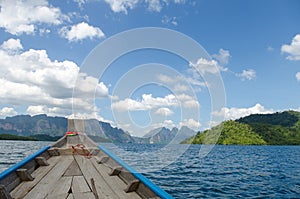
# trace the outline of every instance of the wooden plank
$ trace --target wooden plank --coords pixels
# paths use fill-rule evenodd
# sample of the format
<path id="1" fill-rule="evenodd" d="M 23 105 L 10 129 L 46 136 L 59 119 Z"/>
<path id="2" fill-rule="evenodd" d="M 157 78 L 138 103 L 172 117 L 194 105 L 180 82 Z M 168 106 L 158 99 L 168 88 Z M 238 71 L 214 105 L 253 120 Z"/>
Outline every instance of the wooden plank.
<path id="1" fill-rule="evenodd" d="M 67 146 L 75 145 L 83 142 L 81 141 L 79 135 L 76 136 L 67 136 Z"/>
<path id="2" fill-rule="evenodd" d="M 5 186 L 7 191 L 10 192 L 12 190 L 22 182 L 20 178 L 19 177 L 16 172 L 13 172 L 11 173 L 5 178 L 0 181 L 0 185 L 1 184 Z"/>
<path id="3" fill-rule="evenodd" d="M 82 173 L 76 161 L 75 162 L 75 158 L 64 174 L 64 176 L 82 176 Z"/>
<path id="4" fill-rule="evenodd" d="M 98 157 L 100 156 L 95 156 L 95 158 L 98 164 L 101 164 L 107 162 L 109 158 L 108 156 L 104 156 Z"/>
<path id="5" fill-rule="evenodd" d="M 95 168 L 90 161 L 91 159 L 84 158 L 86 157 L 75 155 L 77 156 L 74 156 L 84 176 L 90 187 L 92 187 L 91 179 L 94 177 L 96 190 L 99 197 L 100 198 L 115 199 L 120 198 L 117 193 L 121 191 L 120 190 L 116 190 L 114 187 L 112 188 L 106 183 L 106 179 L 105 179 L 101 176 L 99 174 Z"/>
<path id="6" fill-rule="evenodd" d="M 13 198 L 23 198 L 35 185 L 39 183 L 42 178 L 53 168 L 60 159 L 60 156 L 57 156 L 53 157 L 48 160 L 49 166 L 45 167 L 40 167 L 32 173 L 32 177 L 35 179 L 33 181 L 25 182 L 23 182 L 12 191 L 11 194 Z"/>
<path id="7" fill-rule="evenodd" d="M 73 156 L 60 156 L 60 160 L 48 174 L 23 198 L 26 199 L 38 199 L 45 198 L 46 195 L 53 190 L 54 187 L 57 182 L 64 173 L 68 167 L 69 167 L 73 160 Z"/>
<path id="8" fill-rule="evenodd" d="M 67 141 L 66 137 L 65 136 L 61 138 L 55 142 L 52 146 L 53 147 L 61 147 L 65 145 Z"/>
<path id="9" fill-rule="evenodd" d="M 126 189 L 125 190 L 126 193 L 136 191 L 137 190 L 140 183 L 140 181 L 136 179 L 137 180 L 134 180 L 128 184 Z"/>
<path id="10" fill-rule="evenodd" d="M 76 199 L 95 199 L 95 197 L 93 193 L 91 192 L 87 192 L 83 193 L 73 193 L 73 198 Z"/>
<path id="11" fill-rule="evenodd" d="M 111 171 L 111 169 L 106 166 L 102 164 L 98 164 L 96 159 L 92 157 L 91 161 L 93 165 L 99 173 L 106 181 L 109 185 L 111 187 L 116 190 L 118 190 L 117 195 L 121 198 L 129 198 L 136 199 L 141 198 L 137 193 L 133 192 L 126 193 L 124 190 L 126 190 L 127 186 L 123 180 L 122 180 L 117 176 L 110 176 L 109 174 Z M 101 196 L 100 197 L 101 199 Z"/>
<path id="12" fill-rule="evenodd" d="M 91 190 L 86 181 L 84 177 L 82 176 L 74 176 L 73 178 L 72 185 L 71 190 L 72 188 L 72 193 L 78 193 L 91 192 Z"/>
<path id="13" fill-rule="evenodd" d="M 67 198 L 68 199 L 74 199 L 73 195 L 74 194 L 70 193 Z"/>
<path id="14" fill-rule="evenodd" d="M 110 173 L 109 174 L 110 176 L 117 175 L 121 172 L 122 168 L 121 166 L 117 166 L 112 168 Z"/>
<path id="15" fill-rule="evenodd" d="M 160 197 L 159 197 L 151 190 L 146 185 L 142 183 L 140 183 L 136 191 L 138 194 L 139 192 L 139 196 L 140 194 L 142 198 L 160 199 Z"/>
<path id="16" fill-rule="evenodd" d="M 83 155 L 87 156 L 89 155 L 93 156 L 97 154 L 99 151 L 99 149 L 91 148 L 82 148 L 82 146 L 74 146 L 73 145 L 74 149 L 72 147 L 56 149 L 56 153 L 57 152 L 61 155 Z M 50 152 L 51 153 L 55 154 L 54 153 L 51 149 Z"/>
<path id="17" fill-rule="evenodd" d="M 92 190 L 93 194 L 95 197 L 95 199 L 99 199 L 99 196 L 96 189 L 94 178 L 91 178 Z"/>
<path id="18" fill-rule="evenodd" d="M 85 135 L 81 135 L 79 134 L 81 142 L 82 143 L 86 144 L 85 145 L 85 146 L 90 147 L 97 147 L 97 146 L 89 137 Z"/>
<path id="19" fill-rule="evenodd" d="M 54 147 L 50 149 L 49 148 L 48 152 L 50 155 L 51 156 L 59 156 L 60 155 L 58 151 L 58 148 Z"/>
<path id="20" fill-rule="evenodd" d="M 125 184 L 128 184 L 132 181 L 136 179 L 133 175 L 133 174 L 124 169 L 122 169 L 121 174 L 120 172 L 119 177 L 125 182 L 127 183 Z"/>
<path id="21" fill-rule="evenodd" d="M 31 174 L 38 166 L 38 164 L 33 160 L 31 161 L 30 161 L 24 165 L 21 169 L 27 169 L 28 173 Z"/>
<path id="22" fill-rule="evenodd" d="M 55 194 L 47 196 L 45 199 L 67 199 L 69 194 L 67 193 L 63 193 L 65 194 Z"/>
<path id="23" fill-rule="evenodd" d="M 72 181 L 72 177 L 70 176 L 64 176 L 62 177 L 61 177 L 55 185 L 54 189 L 52 191 L 49 195 L 49 196 L 53 196 L 58 195 L 67 194 L 65 198 L 68 196 L 69 191 L 71 187 Z"/>
<path id="24" fill-rule="evenodd" d="M 90 153 L 87 148 L 86 150 L 84 147 L 84 149 L 77 147 L 76 146 L 73 150 L 70 146 L 69 148 L 64 148 L 58 149 L 59 154 L 62 155 L 87 155 Z"/>
<path id="25" fill-rule="evenodd" d="M 11 195 L 10 194 L 7 190 L 4 185 L 0 185 L 0 198 L 3 199 L 12 199 Z"/>
<path id="26" fill-rule="evenodd" d="M 35 160 L 38 164 L 40 166 L 48 166 L 49 164 L 46 159 L 47 158 L 43 157 L 39 156 L 41 157 L 36 157 Z"/>
<path id="27" fill-rule="evenodd" d="M 28 171 L 29 170 L 25 169 L 21 168 L 22 169 L 17 169 L 16 172 L 18 176 L 19 176 L 22 181 L 33 181 L 33 179 L 34 179 Z"/>

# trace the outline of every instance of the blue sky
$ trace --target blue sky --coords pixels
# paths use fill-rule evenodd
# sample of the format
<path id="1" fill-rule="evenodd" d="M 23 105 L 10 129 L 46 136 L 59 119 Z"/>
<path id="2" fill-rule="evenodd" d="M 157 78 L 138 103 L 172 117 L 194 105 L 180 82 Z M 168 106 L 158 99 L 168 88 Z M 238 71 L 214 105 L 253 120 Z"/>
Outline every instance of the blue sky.
<path id="1" fill-rule="evenodd" d="M 94 118 L 109 122 L 130 132 L 135 135 L 142 135 L 151 129 L 162 126 L 170 128 L 186 125 L 196 130 L 204 129 L 225 119 L 234 119 L 254 113 L 267 113 L 291 109 L 300 111 L 300 26 L 300 2 L 296 0 L 245 0 L 230 0 L 226 1 L 216 0 L 76 0 L 62 1 L 58 0 L 48 1 L 44 0 L 28 1 L 5 0 L 0 2 L 0 85 L 0 114 L 2 118 L 19 114 L 27 114 L 34 115 L 44 113 L 49 115 Z M 93 49 L 117 34 L 132 29 L 147 27 L 167 28 L 194 40 L 204 48 L 211 59 L 185 60 L 177 55 L 157 49 L 145 49 L 131 52 L 121 56 L 110 65 L 102 76 L 82 73 L 82 67 Z M 224 84 L 215 89 L 202 74 L 212 74 Z M 214 105 L 211 92 L 219 94 L 222 107 Z M 74 85 L 79 86 L 77 96 L 72 96 Z M 115 45 L 106 49 L 114 53 Z M 152 84 L 144 84 L 142 80 L 153 81 Z M 143 34 L 136 37 L 145 41 Z M 72 110 L 73 101 L 76 105 L 76 111 Z M 129 90 L 131 82 L 134 90 Z M 217 73 L 211 70 L 218 69 Z"/>

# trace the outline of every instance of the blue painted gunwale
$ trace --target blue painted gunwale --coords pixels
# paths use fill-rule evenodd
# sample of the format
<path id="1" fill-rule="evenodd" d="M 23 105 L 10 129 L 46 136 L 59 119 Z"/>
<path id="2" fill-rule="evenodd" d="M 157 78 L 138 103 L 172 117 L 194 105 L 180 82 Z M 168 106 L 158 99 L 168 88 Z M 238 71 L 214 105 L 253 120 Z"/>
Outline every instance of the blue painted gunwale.
<path id="1" fill-rule="evenodd" d="M 173 199 L 173 197 L 165 191 L 163 190 L 158 186 L 152 182 L 147 178 L 143 175 L 135 170 L 127 164 L 124 162 L 118 157 L 102 146 L 100 145 L 97 147 L 104 152 L 114 160 L 118 163 L 125 169 L 144 184 L 151 190 L 159 196 L 160 198 L 165 199 Z"/>
<path id="2" fill-rule="evenodd" d="M 52 147 L 49 146 L 47 146 L 39 150 L 33 154 L 27 157 L 18 163 L 12 166 L 1 173 L 0 174 L 0 180 L 2 180 L 12 173 L 16 171 L 18 169 L 22 167 L 29 162 L 33 160 L 40 155 L 45 152 Z"/>

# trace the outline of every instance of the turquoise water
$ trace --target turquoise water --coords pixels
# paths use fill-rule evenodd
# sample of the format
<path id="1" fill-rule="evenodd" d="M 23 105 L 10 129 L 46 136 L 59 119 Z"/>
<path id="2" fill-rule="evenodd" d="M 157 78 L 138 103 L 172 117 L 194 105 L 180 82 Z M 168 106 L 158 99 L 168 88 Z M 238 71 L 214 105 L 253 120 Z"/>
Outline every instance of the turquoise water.
<path id="1" fill-rule="evenodd" d="M 102 144 L 116 154 L 127 163 L 135 168 L 176 198 L 300 198 L 300 146 L 215 146 L 207 156 L 203 157 L 199 156 L 200 145 L 192 145 L 175 161 L 165 161 L 178 151 L 185 146 L 181 145 L 176 145 L 172 146 L 173 154 L 167 154 L 159 159 L 148 156 L 146 152 L 159 153 L 164 146 L 162 145 L 147 145 L 125 144 L 120 145 L 106 144 Z M 49 144 L 49 142 L 0 141 L 0 171 L 2 171 L 40 148 Z M 164 168 L 158 167 L 163 164 Z"/>

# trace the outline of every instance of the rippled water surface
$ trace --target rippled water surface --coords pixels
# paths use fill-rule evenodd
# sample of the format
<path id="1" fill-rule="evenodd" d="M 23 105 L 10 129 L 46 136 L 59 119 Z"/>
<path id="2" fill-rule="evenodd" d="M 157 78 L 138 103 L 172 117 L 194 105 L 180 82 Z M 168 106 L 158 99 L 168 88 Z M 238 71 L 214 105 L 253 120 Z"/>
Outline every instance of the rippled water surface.
<path id="1" fill-rule="evenodd" d="M 300 198 L 300 146 L 215 146 L 207 156 L 200 158 L 199 153 L 201 145 L 191 145 L 188 150 L 175 161 L 166 167 L 160 170 L 144 173 L 150 179 L 176 198 L 274 198 Z M 149 170 L 152 167 L 157 167 L 151 162 L 157 162 L 147 155 L 143 157 L 144 152 L 150 150 L 155 151 L 155 145 L 127 145 L 115 146 L 111 144 L 105 146 L 120 156 L 128 163 L 136 168 L 141 172 Z M 139 156 L 131 156 L 137 151 L 142 152 Z M 179 149 L 183 145 L 175 145 L 174 150 Z M 127 152 L 120 150 L 125 148 Z M 156 147 L 161 148 L 158 144 Z M 161 158 L 162 163 L 164 158 Z"/>
<path id="2" fill-rule="evenodd" d="M 28 141 L 10 141 L 0 140 L 0 172 L 20 161 L 31 154 L 45 146 L 49 145 L 51 143 L 49 142 Z"/>
<path id="3" fill-rule="evenodd" d="M 200 145 L 192 145 L 179 157 L 173 161 L 177 151 L 182 151 L 187 146 L 179 145 L 175 145 L 168 151 L 159 158 L 152 154 L 159 154 L 164 147 L 161 145 L 144 145 L 128 144 L 124 145 L 102 144 L 108 149 L 149 178 L 158 185 L 176 198 L 300 198 L 300 146 L 215 146 L 211 152 L 205 157 L 199 157 Z M 1 141 L 0 142 L 0 171 L 2 171 L 40 148 L 50 143 L 43 142 Z M 160 165 L 166 166 L 163 169 Z"/>

